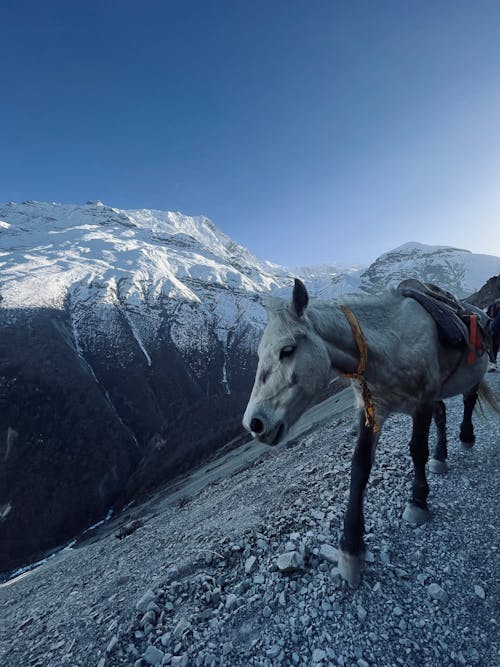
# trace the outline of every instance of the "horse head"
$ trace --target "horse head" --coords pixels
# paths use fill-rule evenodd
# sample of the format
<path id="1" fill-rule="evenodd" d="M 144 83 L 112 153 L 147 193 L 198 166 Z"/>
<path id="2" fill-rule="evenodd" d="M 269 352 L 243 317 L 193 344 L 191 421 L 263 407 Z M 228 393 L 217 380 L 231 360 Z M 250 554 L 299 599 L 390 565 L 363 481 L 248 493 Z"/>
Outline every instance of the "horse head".
<path id="1" fill-rule="evenodd" d="M 268 322 L 259 345 L 258 354 L 259 360 L 253 389 L 243 419 L 243 426 L 261 442 L 271 445 L 276 445 L 290 427 L 314 401 L 320 391 L 326 387 L 331 378 L 330 362 L 325 343 L 315 331 L 307 315 L 308 293 L 303 283 L 296 278 L 291 302 L 279 300 L 268 308 Z"/>

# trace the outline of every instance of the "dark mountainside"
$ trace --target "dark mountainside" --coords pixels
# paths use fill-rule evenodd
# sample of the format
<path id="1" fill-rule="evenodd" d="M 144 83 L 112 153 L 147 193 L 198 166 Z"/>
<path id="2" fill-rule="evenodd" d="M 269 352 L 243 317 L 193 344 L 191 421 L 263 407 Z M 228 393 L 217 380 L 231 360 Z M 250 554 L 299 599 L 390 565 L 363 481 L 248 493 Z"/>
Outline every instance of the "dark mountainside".
<path id="1" fill-rule="evenodd" d="M 467 297 L 466 301 L 467 301 L 483 309 L 484 309 L 493 302 L 500 297 L 500 275 L 494 276 L 487 281 L 479 291 Z"/>
<path id="2" fill-rule="evenodd" d="M 107 313 L 105 318 L 94 320 L 88 327 L 98 342 L 93 346 L 81 336 L 77 350 L 69 319 L 62 311 L 25 309 L 15 312 L 0 308 L 0 430 L 7 436 L 0 441 L 0 505 L 3 517 L 0 523 L 0 571 L 10 570 L 67 541 L 83 529 L 101 519 L 112 505 L 121 506 L 138 493 L 143 493 L 178 473 L 242 432 L 241 416 L 251 388 L 255 371 L 255 358 L 235 339 L 226 352 L 226 372 L 231 381 L 232 393 L 228 395 L 220 382 L 223 352 L 213 334 L 211 358 L 191 360 L 182 358 L 169 338 L 167 320 L 164 332 L 151 353 L 151 366 L 147 364 L 126 322 L 116 313 Z M 111 328 L 113 335 L 100 333 L 105 326 Z"/>
<path id="3" fill-rule="evenodd" d="M 195 218 L 176 213 L 145 210 L 125 212 L 93 201 L 81 206 L 31 202 L 0 204 L 0 250 L 3 254 L 0 281 L 0 428 L 4 436 L 0 440 L 0 573 L 37 559 L 48 549 L 55 549 L 106 515 L 189 467 L 242 433 L 241 416 L 251 388 L 256 365 L 255 350 L 264 317 L 258 291 L 267 291 L 277 280 L 248 251 L 234 243 L 203 216 Z"/>

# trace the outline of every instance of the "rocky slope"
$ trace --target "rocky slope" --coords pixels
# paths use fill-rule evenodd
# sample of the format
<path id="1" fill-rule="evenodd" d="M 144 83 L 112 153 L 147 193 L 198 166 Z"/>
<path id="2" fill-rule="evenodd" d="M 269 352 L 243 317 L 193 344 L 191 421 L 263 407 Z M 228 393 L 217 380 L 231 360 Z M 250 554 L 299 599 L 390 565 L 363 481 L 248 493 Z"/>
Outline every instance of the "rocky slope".
<path id="1" fill-rule="evenodd" d="M 487 308 L 491 303 L 500 298 L 500 275 L 491 277 L 480 290 L 467 297 L 467 301 L 483 309 Z"/>
<path id="2" fill-rule="evenodd" d="M 349 390 L 327 407 L 333 420 L 272 450 L 256 444 L 257 458 L 247 457 L 249 448 L 240 450 L 239 468 L 220 468 L 218 477 L 205 485 L 200 480 L 210 475 L 215 463 L 184 480 L 184 490 L 166 488 L 141 507 L 130 508 L 119 520 L 102 527 L 92 540 L 60 555 L 25 577 L 0 587 L 3 622 L 0 626 L 0 663 L 14 667 L 58 667 L 62 665 L 113 667 L 121 665 L 231 666 L 318 665 L 354 667 L 436 667 L 466 665 L 493 667 L 499 664 L 498 624 L 499 520 L 497 509 L 500 424 L 497 417 L 475 418 L 477 442 L 472 450 L 461 450 L 456 435 L 463 405 L 459 397 L 448 401 L 450 469 L 445 476 L 430 476 L 432 521 L 414 530 L 400 520 L 411 483 L 412 467 L 408 451 L 409 419 L 399 415 L 385 423 L 365 501 L 368 552 L 365 572 L 360 588 L 352 592 L 338 578 L 335 550 L 348 492 L 350 459 L 353 447 Z M 280 557 L 291 551 L 296 552 L 295 570 L 280 571 Z M 500 374 L 487 375 L 496 397 L 500 400 Z"/>

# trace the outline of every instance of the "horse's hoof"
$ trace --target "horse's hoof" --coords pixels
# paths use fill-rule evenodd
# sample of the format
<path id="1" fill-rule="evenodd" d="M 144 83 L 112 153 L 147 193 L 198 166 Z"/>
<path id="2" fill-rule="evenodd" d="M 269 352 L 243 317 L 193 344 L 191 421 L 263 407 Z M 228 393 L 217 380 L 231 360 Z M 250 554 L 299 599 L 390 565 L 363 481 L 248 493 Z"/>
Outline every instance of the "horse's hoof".
<path id="1" fill-rule="evenodd" d="M 361 580 L 361 575 L 363 559 L 359 556 L 354 555 L 339 549 L 338 569 L 341 576 L 352 588 L 357 588 Z"/>
<path id="2" fill-rule="evenodd" d="M 475 436 L 472 430 L 466 430 L 461 428 L 459 433 L 459 437 L 461 444 L 467 449 L 471 449 L 475 442 Z"/>
<path id="3" fill-rule="evenodd" d="M 419 526 L 425 523 L 429 520 L 430 516 L 430 512 L 427 508 L 423 508 L 410 501 L 406 504 L 402 519 L 403 518 L 410 526 L 415 527 Z"/>
<path id="4" fill-rule="evenodd" d="M 428 462 L 428 468 L 429 472 L 439 474 L 445 474 L 448 470 L 448 465 L 446 460 L 442 460 L 431 458 Z"/>
<path id="5" fill-rule="evenodd" d="M 470 450 L 473 446 L 475 442 L 475 437 L 469 438 L 465 437 L 460 434 L 460 441 L 463 448 L 467 450 Z"/>

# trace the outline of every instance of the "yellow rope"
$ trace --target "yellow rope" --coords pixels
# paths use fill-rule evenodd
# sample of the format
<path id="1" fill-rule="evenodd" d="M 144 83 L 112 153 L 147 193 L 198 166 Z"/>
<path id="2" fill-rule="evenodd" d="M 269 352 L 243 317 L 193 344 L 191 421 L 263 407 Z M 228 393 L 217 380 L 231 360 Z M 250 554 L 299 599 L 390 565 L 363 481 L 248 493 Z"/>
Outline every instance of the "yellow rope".
<path id="1" fill-rule="evenodd" d="M 357 372 L 353 373 L 343 373 L 342 376 L 350 378 L 357 379 L 360 383 L 365 412 L 365 426 L 373 428 L 373 432 L 378 432 L 380 428 L 376 418 L 375 407 L 373 399 L 364 376 L 366 369 L 368 349 L 366 342 L 357 319 L 353 312 L 345 305 L 340 306 L 349 323 L 358 347 L 360 355 Z"/>

